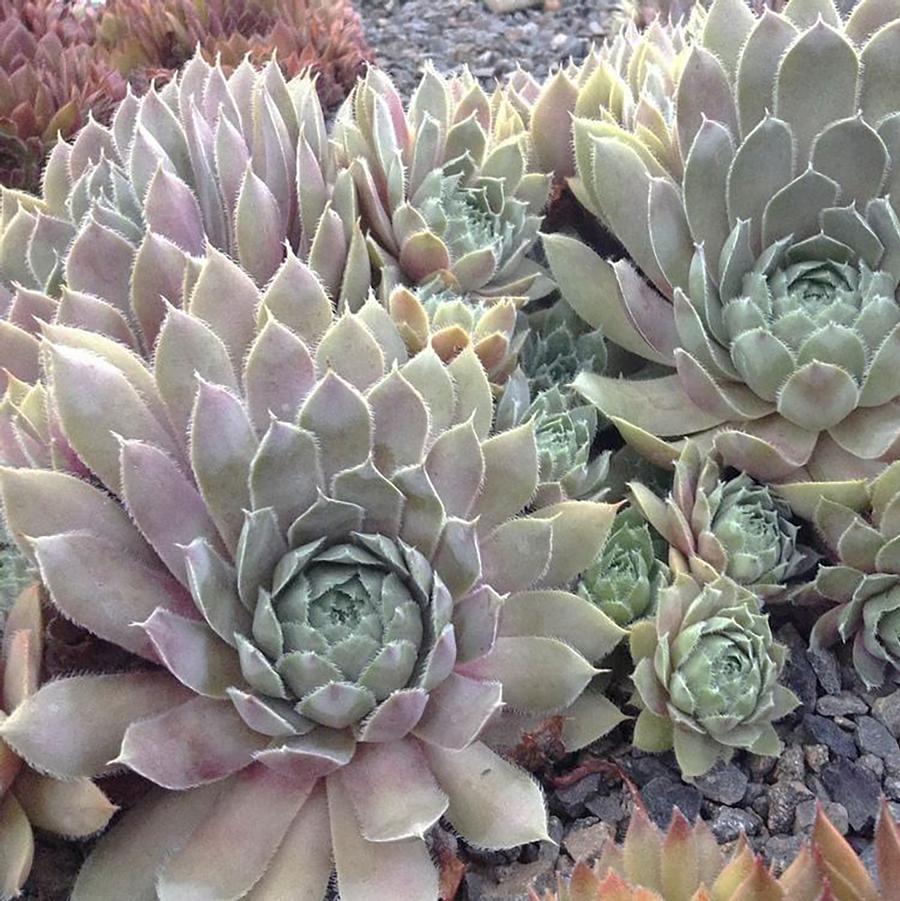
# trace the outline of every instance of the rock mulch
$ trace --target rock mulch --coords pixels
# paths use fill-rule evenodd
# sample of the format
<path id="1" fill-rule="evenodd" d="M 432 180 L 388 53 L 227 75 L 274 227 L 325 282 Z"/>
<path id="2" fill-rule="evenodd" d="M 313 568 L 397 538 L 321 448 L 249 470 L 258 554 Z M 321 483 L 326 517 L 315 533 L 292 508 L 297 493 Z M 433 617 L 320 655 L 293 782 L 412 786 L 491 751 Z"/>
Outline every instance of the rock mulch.
<path id="1" fill-rule="evenodd" d="M 538 78 L 544 78 L 552 66 L 571 57 L 578 61 L 586 55 L 592 43 L 603 40 L 619 8 L 616 0 L 559 0 L 558 7 L 556 2 L 500 15 L 492 13 L 482 0 L 357 0 L 357 8 L 362 16 L 368 40 L 375 51 L 379 64 L 389 72 L 402 93 L 408 95 L 415 87 L 424 62 L 430 58 L 441 72 L 451 72 L 466 63 L 487 89 L 520 64 Z"/>
<path id="2" fill-rule="evenodd" d="M 671 754 L 648 755 L 630 748 L 628 723 L 580 756 L 611 761 L 633 782 L 656 824 L 665 828 L 676 806 L 691 820 L 701 816 L 726 849 L 744 832 L 752 845 L 779 872 L 789 865 L 811 832 L 818 802 L 871 869 L 873 861 L 872 837 L 880 796 L 885 795 L 896 818 L 900 816 L 900 689 L 895 683 L 877 692 L 868 692 L 851 667 L 830 652 L 813 656 L 792 624 L 782 628 L 777 636 L 792 649 L 786 682 L 803 700 L 802 706 L 777 726 L 786 748 L 780 757 L 766 759 L 742 752 L 690 784 L 682 780 Z M 591 772 L 575 782 L 548 792 L 552 837 L 558 844 L 538 843 L 515 853 L 479 854 L 459 846 L 458 851 L 467 866 L 457 901 L 525 901 L 530 884 L 540 891 L 555 886 L 556 874 L 568 874 L 578 859 L 596 860 L 608 840 L 622 839 L 634 804 L 630 790 L 617 778 Z M 563 773 L 574 765 L 571 760 L 562 764 Z"/>

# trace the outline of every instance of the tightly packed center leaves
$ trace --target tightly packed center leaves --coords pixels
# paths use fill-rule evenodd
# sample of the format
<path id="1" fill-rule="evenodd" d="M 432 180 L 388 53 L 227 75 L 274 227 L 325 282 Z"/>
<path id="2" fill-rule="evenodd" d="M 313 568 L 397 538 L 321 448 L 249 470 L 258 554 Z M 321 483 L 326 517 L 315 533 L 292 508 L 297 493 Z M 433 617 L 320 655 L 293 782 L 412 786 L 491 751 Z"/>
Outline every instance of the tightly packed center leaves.
<path id="1" fill-rule="evenodd" d="M 340 730 L 358 722 L 401 689 L 411 689 L 406 702 L 415 703 L 447 677 L 455 662 L 455 642 L 451 622 L 453 602 L 448 591 L 422 554 L 407 545 L 380 536 L 356 534 L 351 542 L 328 545 L 323 539 L 301 546 L 282 557 L 275 567 L 269 592 L 261 586 L 253 617 L 252 639 L 241 637 L 238 647 L 244 678 L 261 694 L 293 703 L 295 712 L 314 723 Z"/>

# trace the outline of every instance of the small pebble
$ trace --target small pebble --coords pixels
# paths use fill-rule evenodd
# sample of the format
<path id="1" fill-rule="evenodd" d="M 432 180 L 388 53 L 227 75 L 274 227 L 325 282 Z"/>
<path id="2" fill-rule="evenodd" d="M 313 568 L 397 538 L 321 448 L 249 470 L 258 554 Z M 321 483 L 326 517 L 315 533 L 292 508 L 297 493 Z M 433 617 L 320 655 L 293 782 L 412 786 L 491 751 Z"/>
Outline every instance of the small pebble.
<path id="1" fill-rule="evenodd" d="M 853 715 L 866 714 L 869 709 L 867 704 L 857 696 L 846 692 L 834 695 L 826 695 L 819 698 L 816 707 L 817 713 L 824 716 Z"/>
<path id="2" fill-rule="evenodd" d="M 822 744 L 804 745 L 804 755 L 807 767 L 814 772 L 818 773 L 829 761 L 830 757 L 829 751 L 827 746 Z"/>

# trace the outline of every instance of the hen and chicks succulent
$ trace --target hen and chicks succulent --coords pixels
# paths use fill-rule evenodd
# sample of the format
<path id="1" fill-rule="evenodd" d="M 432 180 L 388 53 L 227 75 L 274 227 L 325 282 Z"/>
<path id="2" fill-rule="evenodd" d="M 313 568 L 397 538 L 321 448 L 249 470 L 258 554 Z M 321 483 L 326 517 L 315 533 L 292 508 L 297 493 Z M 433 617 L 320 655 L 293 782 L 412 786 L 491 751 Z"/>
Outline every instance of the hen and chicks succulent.
<path id="1" fill-rule="evenodd" d="M 131 655 L 127 669 L 69 675 L 5 700 L 0 733 L 9 759 L 73 786 L 126 768 L 156 786 L 99 841 L 79 876 L 73 899 L 287 897 L 295 885 L 324 898 L 334 870 L 342 899 L 436 898 L 439 880 L 424 837 L 442 817 L 471 845 L 499 849 L 546 838 L 546 811 L 538 783 L 504 756 L 512 738 L 554 718 L 567 751 L 585 747 L 625 719 L 605 693 L 604 661 L 629 647 L 635 745 L 674 754 L 687 779 L 742 750 L 774 756 L 782 746 L 773 724 L 798 704 L 781 682 L 787 650 L 774 639 L 765 603 L 831 603 L 811 635 L 816 648 L 853 640 L 853 663 L 872 686 L 900 670 L 896 544 L 897 270 L 900 243 L 894 167 L 900 112 L 889 89 L 898 14 L 877 0 L 864 0 L 845 23 L 826 1 L 800 0 L 756 16 L 735 0 L 719 0 L 675 25 L 627 26 L 608 44 L 539 85 L 521 72 L 489 95 L 468 72 L 445 78 L 429 67 L 407 104 L 384 72 L 370 68 L 328 125 L 313 77 L 251 59 L 211 61 L 205 44 L 168 83 L 125 97 L 108 125 L 93 121 L 50 154 L 39 195 L 6 189 L 0 211 L 1 498 L 8 529 L 61 615 Z M 608 261 L 573 233 L 539 234 L 546 206 L 564 186 L 631 257 Z M 747 853 L 699 882 L 769 878 Z M 626 454 L 635 451 L 674 475 L 645 478 Z M 27 872 L 25 828 L 11 870 L 11 886 Z M 139 53 L 165 32 L 156 26 L 134 36 Z M 814 60 L 832 74 L 826 89 L 809 75 Z M 195 23 L 174 16 L 166 27 L 192 34 Z M 601 893 L 579 869 L 580 891 Z"/>

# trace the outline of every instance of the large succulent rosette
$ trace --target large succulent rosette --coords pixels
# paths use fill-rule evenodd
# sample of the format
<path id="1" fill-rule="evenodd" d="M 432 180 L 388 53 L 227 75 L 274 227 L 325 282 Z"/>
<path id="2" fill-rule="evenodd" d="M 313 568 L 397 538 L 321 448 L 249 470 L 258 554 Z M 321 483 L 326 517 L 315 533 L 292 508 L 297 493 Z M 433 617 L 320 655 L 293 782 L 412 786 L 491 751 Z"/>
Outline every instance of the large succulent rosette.
<path id="1" fill-rule="evenodd" d="M 374 301 L 335 319 L 329 299 L 309 285 L 303 265 L 290 255 L 264 293 L 245 290 L 250 280 L 235 267 L 215 285 L 230 302 L 227 317 L 209 321 L 171 306 L 161 325 L 151 368 L 122 345 L 87 330 L 53 325 L 45 328 L 44 383 L 26 390 L 15 420 L 32 436 L 32 468 L 2 469 L 0 487 L 11 533 L 34 562 L 62 614 L 142 661 L 130 671 L 56 679 L 18 707 L 0 731 L 15 752 L 48 774 L 77 779 L 128 767 L 160 787 L 101 840 L 79 876 L 74 899 L 291 897 L 301 885 L 306 898 L 324 897 L 334 865 L 342 899 L 436 898 L 438 878 L 422 837 L 442 815 L 468 840 L 482 847 L 506 847 L 541 838 L 546 830 L 544 802 L 533 780 L 477 739 L 499 707 L 533 717 L 561 714 L 573 747 L 591 740 L 612 724 L 606 710 L 581 703 L 582 691 L 622 632 L 567 588 L 598 552 L 615 511 L 607 505 L 570 502 L 521 517 L 538 484 L 537 454 L 530 424 L 489 438 L 493 402 L 488 379 L 471 348 L 446 365 L 429 349 L 411 359 L 386 310 Z M 201 266 L 189 310 L 222 261 L 213 253 Z"/>
<path id="2" fill-rule="evenodd" d="M 811 632 L 811 646 L 817 650 L 843 642 L 852 642 L 852 664 L 868 687 L 877 687 L 900 672 L 900 557 L 897 550 L 900 545 L 900 466 L 893 464 L 869 487 L 869 500 L 861 513 L 824 496 L 816 507 L 814 522 L 819 535 L 831 553 L 833 565 L 821 566 L 813 581 L 798 592 L 797 600 L 811 602 L 829 601 L 831 607 L 819 617 Z"/>
<path id="3" fill-rule="evenodd" d="M 786 648 L 774 641 L 767 617 L 761 613 L 755 595 L 726 577 L 703 585 L 682 572 L 660 598 L 655 621 L 637 623 L 631 631 L 631 649 L 636 665 L 633 678 L 641 711 L 635 724 L 634 745 L 645 750 L 660 751 L 673 748 L 680 770 L 687 778 L 704 774 L 720 759 L 730 759 L 735 749 L 744 748 L 761 755 L 777 755 L 783 747 L 771 723 L 793 710 L 799 702 L 791 691 L 777 682 L 786 658 Z"/>
<path id="4" fill-rule="evenodd" d="M 33 382 L 38 374 L 38 339 L 42 321 L 83 328 L 108 336 L 149 358 L 169 303 L 181 307 L 198 277 L 199 261 L 209 246 L 221 253 L 218 266 L 207 271 L 211 283 L 225 278 L 232 259 L 247 272 L 240 288 L 245 299 L 272 279 L 289 249 L 309 265 L 310 277 L 341 307 L 358 308 L 368 296 L 372 271 L 359 223 L 351 175 L 337 173 L 313 81 L 305 75 L 286 82 L 274 62 L 258 72 L 248 61 L 229 75 L 197 54 L 174 81 L 137 99 L 130 93 L 119 107 L 109 129 L 92 120 L 70 144 L 59 142 L 48 160 L 41 197 L 5 191 L 0 212 L 0 304 L 6 321 L 0 323 L 0 367 L 19 380 Z M 209 303 L 226 306 L 222 292 L 210 284 Z M 218 310 L 197 310 L 202 319 L 228 314 Z"/>
<path id="5" fill-rule="evenodd" d="M 338 112 L 334 133 L 341 163 L 349 167 L 358 190 L 361 213 L 369 230 L 371 250 L 383 271 L 387 290 L 399 283 L 421 285 L 438 276 L 455 292 L 485 298 L 524 296 L 534 298 L 546 295 L 553 287 L 542 268 L 528 256 L 535 244 L 549 189 L 549 177 L 533 170 L 529 138 L 523 120 L 501 90 L 489 98 L 469 72 L 444 80 L 429 65 L 406 110 L 387 74 L 371 68 Z"/>
<path id="6" fill-rule="evenodd" d="M 892 9 L 864 0 L 844 25 L 830 4 L 798 2 L 779 14 L 767 10 L 757 19 L 737 0 L 716 0 L 701 37 L 691 47 L 678 82 L 674 130 L 685 161 L 679 174 L 642 129 L 575 121 L 576 155 L 584 199 L 625 247 L 637 268 L 622 260 L 610 265 L 571 238 L 551 237 L 544 243 L 566 299 L 593 325 L 602 326 L 608 338 L 644 358 L 673 368 L 673 373 L 638 383 L 585 375 L 577 387 L 606 414 L 621 421 L 627 437 L 652 455 L 665 456 L 663 440 L 692 433 L 714 441 L 729 463 L 765 481 L 840 480 L 871 477 L 900 454 L 900 387 L 895 379 L 900 331 L 896 166 L 900 145 L 898 93 L 889 89 L 900 22 Z"/>
<path id="7" fill-rule="evenodd" d="M 798 542 L 799 526 L 793 521 L 789 506 L 765 487 L 741 472 L 728 478 L 715 455 L 705 457 L 694 442 L 688 441 L 676 462 L 672 491 L 664 501 L 640 482 L 632 482 L 630 488 L 637 508 L 669 545 L 669 563 L 675 570 L 688 571 L 701 582 L 713 581 L 723 574 L 763 598 L 771 599 L 783 593 L 787 582 L 811 568 L 815 557 Z"/>
<path id="8" fill-rule="evenodd" d="M 34 848 L 34 827 L 60 836 L 85 838 L 104 828 L 116 810 L 101 790 L 88 779 L 58 780 L 30 768 L 12 748 L 0 739 L 0 898 L 11 898 L 19 895 L 32 867 Z M 23 590 L 5 616 L 3 641 L 0 650 L 0 724 L 33 694 L 41 683 L 44 639 L 44 620 L 41 608 L 41 592 L 39 586 L 33 585 Z"/>

